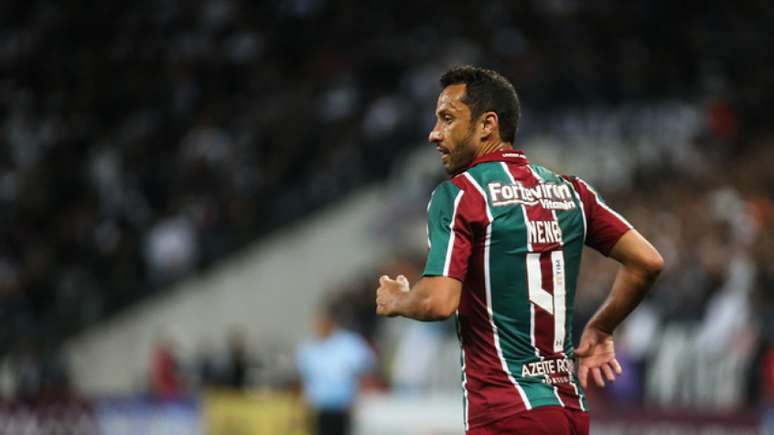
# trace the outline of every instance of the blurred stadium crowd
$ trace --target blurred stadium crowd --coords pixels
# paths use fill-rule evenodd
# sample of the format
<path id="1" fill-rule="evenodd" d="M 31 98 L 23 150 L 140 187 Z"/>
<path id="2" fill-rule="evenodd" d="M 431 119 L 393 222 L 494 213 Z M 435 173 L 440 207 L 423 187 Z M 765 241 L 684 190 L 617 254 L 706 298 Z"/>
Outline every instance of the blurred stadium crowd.
<path id="1" fill-rule="evenodd" d="M 0 64 L 5 72 L 0 82 L 0 238 L 0 353 L 16 361 L 18 394 L 33 394 L 67 386 L 66 364 L 57 355 L 62 340 L 123 308 L 209 266 L 268 232 L 334 201 L 366 182 L 400 178 L 405 155 L 422 146 L 433 120 L 438 77 L 446 66 L 462 62 L 491 66 L 513 80 L 525 106 L 520 142 L 568 156 L 562 167 L 588 178 L 665 253 L 668 267 L 650 298 L 622 333 L 621 354 L 637 377 L 610 392 L 616 399 L 715 406 L 754 404 L 762 396 L 760 377 L 772 347 L 774 308 L 774 170 L 774 143 L 768 113 L 774 99 L 770 24 L 774 11 L 770 2 L 706 2 L 692 5 L 661 1 L 494 1 L 484 6 L 414 2 L 409 12 L 386 3 L 339 0 L 291 0 L 263 3 L 234 0 L 96 2 L 41 0 L 0 4 Z M 370 301 L 377 271 L 364 271 L 364 279 L 335 294 L 352 308 L 342 321 L 372 340 L 380 334 Z M 609 287 L 614 268 L 589 255 L 579 293 L 577 323 L 581 326 Z M 437 178 L 428 177 L 410 195 L 424 202 Z M 702 378 L 731 384 L 728 394 L 703 390 Z M 740 357 L 719 368 L 711 364 L 729 353 Z"/>

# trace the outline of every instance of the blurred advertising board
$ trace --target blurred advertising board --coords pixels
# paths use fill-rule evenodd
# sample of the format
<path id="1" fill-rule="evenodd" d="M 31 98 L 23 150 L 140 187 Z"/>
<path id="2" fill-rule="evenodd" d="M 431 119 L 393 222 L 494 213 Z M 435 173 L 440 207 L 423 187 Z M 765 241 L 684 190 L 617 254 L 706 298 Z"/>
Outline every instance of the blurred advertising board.
<path id="1" fill-rule="evenodd" d="M 592 413 L 591 428 L 591 435 L 616 435 L 620 434 L 647 435 L 752 435 L 761 434 L 759 414 L 752 412 L 720 413 L 685 411 L 678 411 L 628 410 L 622 411 L 600 410 Z"/>
<path id="2" fill-rule="evenodd" d="M 163 401 L 145 398 L 124 398 L 120 399 L 108 399 L 95 402 L 94 410 L 100 435 L 204 435 L 201 429 L 200 406 L 197 400 L 192 399 L 180 400 L 167 400 Z"/>
<path id="3" fill-rule="evenodd" d="M 209 392 L 198 397 L 172 400 L 159 400 L 143 396 L 101 398 L 90 401 L 42 401 L 28 402 L 14 401 L 0 402 L 0 435 L 308 435 L 306 412 L 301 400 L 292 394 L 271 392 L 251 393 L 221 392 Z"/>
<path id="4" fill-rule="evenodd" d="M 203 412 L 206 431 L 206 435 L 308 435 L 306 428 L 306 413 L 303 405 L 297 396 L 290 394 L 274 392 L 243 393 L 233 392 L 208 392 L 203 399 Z"/>
<path id="5" fill-rule="evenodd" d="M 100 434 L 92 407 L 88 402 L 73 400 L 66 401 L 0 402 L 0 435 L 96 435 Z"/>
<path id="6" fill-rule="evenodd" d="M 464 435 L 463 424 L 462 402 L 456 391 L 446 394 L 424 395 L 379 394 L 363 395 L 355 411 L 355 435 Z M 621 410 L 592 406 L 590 435 L 741 435 L 774 434 L 760 430 L 761 415 L 753 410 L 727 413 L 684 411 L 680 410 L 660 411 L 641 409 Z"/>
<path id="7" fill-rule="evenodd" d="M 293 394 L 276 392 L 243 393 L 227 392 L 209 392 L 197 398 L 163 401 L 143 397 L 106 398 L 90 401 L 79 400 L 22 402 L 18 401 L 0 402 L 0 435 L 307 435 L 307 412 L 300 398 Z M 453 394 L 435 396 L 384 394 L 362 396 L 355 412 L 355 435 L 463 435 L 461 404 Z M 599 407 L 592 410 L 591 435 L 749 435 L 769 433 L 760 429 L 761 416 L 753 411 L 725 413 L 631 409 L 623 410 Z"/>

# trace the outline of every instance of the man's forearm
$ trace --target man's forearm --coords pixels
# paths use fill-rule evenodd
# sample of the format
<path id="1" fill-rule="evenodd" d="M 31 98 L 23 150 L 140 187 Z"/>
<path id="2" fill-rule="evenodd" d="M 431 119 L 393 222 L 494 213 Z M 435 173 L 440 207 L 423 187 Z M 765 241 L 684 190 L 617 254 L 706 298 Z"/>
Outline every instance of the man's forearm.
<path id="1" fill-rule="evenodd" d="M 610 334 L 617 328 L 620 324 L 640 303 L 659 274 L 660 269 L 637 268 L 624 265 L 619 270 L 610 293 L 607 298 L 588 323 L 589 327 L 593 327 Z"/>
<path id="2" fill-rule="evenodd" d="M 377 314 L 388 316 L 402 316 L 422 321 L 429 321 L 444 320 L 455 313 L 459 304 L 462 290 L 462 284 L 459 280 L 443 276 L 436 276 L 424 277 L 417 282 L 413 289 L 408 289 L 409 284 L 405 277 L 399 276 L 395 281 L 383 275 L 380 279 L 380 286 L 377 290 Z"/>
<path id="3" fill-rule="evenodd" d="M 431 297 L 420 289 L 413 290 L 405 293 L 403 293 L 397 298 L 395 306 L 397 315 L 422 321 L 431 321 L 444 320 L 449 316 L 444 313 L 440 313 L 433 305 Z"/>

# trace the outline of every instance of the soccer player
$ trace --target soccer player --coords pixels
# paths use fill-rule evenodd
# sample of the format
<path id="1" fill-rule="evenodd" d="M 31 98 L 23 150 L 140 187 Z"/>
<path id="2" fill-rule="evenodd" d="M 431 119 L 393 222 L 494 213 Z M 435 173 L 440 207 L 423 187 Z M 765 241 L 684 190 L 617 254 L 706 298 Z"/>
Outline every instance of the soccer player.
<path id="1" fill-rule="evenodd" d="M 437 121 L 429 136 L 451 178 L 434 189 L 428 208 L 429 249 L 423 276 L 411 289 L 405 277 L 381 277 L 376 294 L 377 314 L 385 316 L 401 316 L 426 321 L 445 319 L 456 313 L 461 344 L 465 427 L 468 435 L 537 434 L 588 434 L 588 408 L 584 391 L 589 377 L 602 388 L 605 378 L 612 382 L 621 369 L 614 352 L 613 331 L 639 303 L 662 268 L 662 256 L 621 216 L 610 208 L 590 185 L 580 178 L 559 175 L 527 160 L 525 153 L 512 148 L 520 113 L 518 98 L 511 83 L 494 71 L 470 66 L 454 67 L 440 78 L 442 90 L 437 103 Z M 577 350 L 572 347 L 572 315 L 577 279 L 584 243 L 622 264 L 607 298 L 584 328 Z"/>

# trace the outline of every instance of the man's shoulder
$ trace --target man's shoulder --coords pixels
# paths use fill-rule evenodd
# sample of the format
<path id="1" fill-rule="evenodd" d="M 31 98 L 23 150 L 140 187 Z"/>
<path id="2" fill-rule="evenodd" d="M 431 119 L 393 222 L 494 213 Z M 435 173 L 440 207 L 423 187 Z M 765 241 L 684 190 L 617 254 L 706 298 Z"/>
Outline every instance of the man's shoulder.
<path id="1" fill-rule="evenodd" d="M 533 163 L 528 164 L 532 170 L 539 178 L 545 182 L 560 183 L 571 182 L 578 177 L 575 176 L 563 174 L 552 169 L 539 164 Z"/>
<path id="2" fill-rule="evenodd" d="M 453 177 L 438 184 L 432 193 L 431 198 L 437 197 L 455 198 L 461 191 L 465 196 L 470 193 L 478 195 L 483 193 L 483 180 L 480 174 L 473 172 L 472 168 L 453 176 Z"/>
<path id="3" fill-rule="evenodd" d="M 500 162 L 483 162 L 467 169 L 446 181 L 460 190 L 482 192 L 487 179 L 491 178 L 493 174 L 499 174 L 501 170 L 500 167 Z"/>
<path id="4" fill-rule="evenodd" d="M 464 184 L 459 182 L 460 181 L 455 181 L 459 175 L 449 179 L 445 180 L 438 184 L 432 192 L 431 195 L 431 200 L 437 198 L 454 198 L 459 192 L 464 190 Z"/>
<path id="5" fill-rule="evenodd" d="M 450 210 L 457 210 L 458 206 L 467 210 L 476 210 L 485 205 L 485 195 L 481 181 L 476 179 L 466 171 L 440 183 L 432 192 L 428 205 L 428 211 L 431 216 L 439 214 L 443 215 Z"/>

